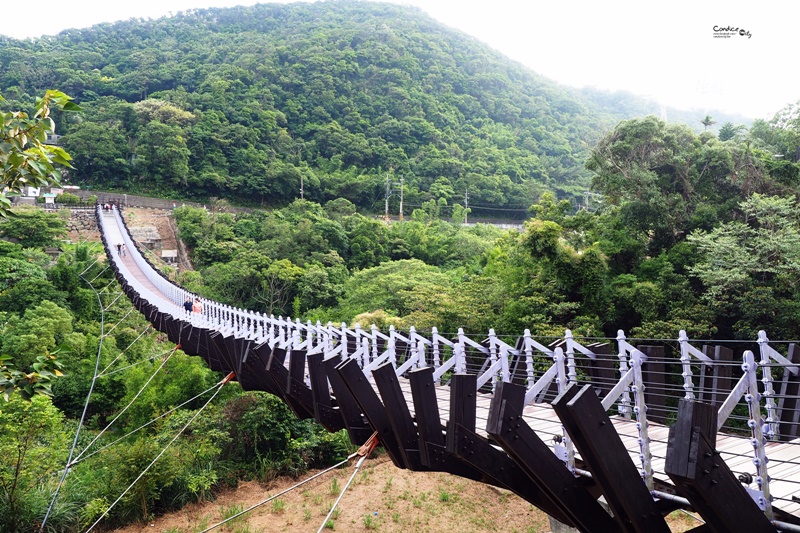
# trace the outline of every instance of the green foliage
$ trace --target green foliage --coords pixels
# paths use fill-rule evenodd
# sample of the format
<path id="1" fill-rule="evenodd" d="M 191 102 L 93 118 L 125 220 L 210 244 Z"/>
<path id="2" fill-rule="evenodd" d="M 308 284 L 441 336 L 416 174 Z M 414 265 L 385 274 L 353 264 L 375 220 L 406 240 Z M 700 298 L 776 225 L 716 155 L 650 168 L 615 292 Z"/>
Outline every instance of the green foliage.
<path id="1" fill-rule="evenodd" d="M 734 139 L 742 133 L 746 128 L 742 125 L 735 125 L 731 122 L 725 122 L 720 128 L 718 132 L 718 137 L 720 141 L 728 141 Z"/>
<path id="2" fill-rule="evenodd" d="M 771 197 L 754 194 L 740 204 L 746 221 L 734 221 L 721 225 L 710 232 L 696 232 L 688 238 L 697 247 L 703 259 L 690 269 L 701 279 L 705 287 L 704 297 L 711 308 L 722 311 L 740 319 L 733 327 L 743 335 L 758 331 L 767 320 L 771 325 L 771 331 L 788 336 L 794 328 L 793 302 L 798 298 L 795 280 L 800 273 L 800 229 L 795 198 Z"/>
<path id="3" fill-rule="evenodd" d="M 2 351 L 12 357 L 12 362 L 19 368 L 27 368 L 35 362 L 38 356 L 52 354 L 59 343 L 65 339 L 66 335 L 72 332 L 73 322 L 73 317 L 68 311 L 49 301 L 44 301 L 37 306 L 26 311 L 21 317 L 11 316 L 5 324 L 0 324 L 0 331 L 2 339 Z"/>
<path id="4" fill-rule="evenodd" d="M 26 399 L 17 393 L 9 395 L 8 401 L 0 403 L 0 455 L 3 459 L 4 466 L 0 472 L 0 512 L 3 517 L 2 531 L 15 532 L 30 531 L 46 510 L 47 502 L 46 498 L 38 498 L 37 491 L 42 484 L 46 484 L 62 465 L 66 454 L 67 436 L 62 427 L 62 415 L 51 403 L 49 398 L 39 395 Z"/>
<path id="5" fill-rule="evenodd" d="M 64 221 L 58 214 L 35 208 L 19 208 L 5 213 L 5 217 L 0 222 L 0 236 L 9 239 L 13 239 L 24 247 L 45 247 L 55 243 L 56 238 L 66 233 L 66 225 Z"/>
<path id="6" fill-rule="evenodd" d="M 34 362 L 24 371 L 16 368 L 11 356 L 5 355 L 0 355 L 0 386 L 4 399 L 8 401 L 10 395 L 16 391 L 22 398 L 30 400 L 37 394 L 49 396 L 53 395 L 52 388 L 55 378 L 62 375 L 63 364 L 58 361 L 54 355 L 43 355 L 37 356 Z"/>
<path id="7" fill-rule="evenodd" d="M 162 371 L 158 372 L 139 398 L 126 413 L 124 420 L 128 427 L 133 428 L 140 426 L 159 414 L 207 389 L 216 381 L 216 377 L 200 359 L 188 357 L 180 351 L 170 356 Z M 125 385 L 125 395 L 122 399 L 122 404 L 127 404 L 162 363 L 161 358 L 154 361 L 138 365 L 126 374 Z M 198 399 L 187 408 L 196 408 L 201 404 L 202 400 Z M 162 356 L 167 357 L 169 353 Z"/>
<path id="8" fill-rule="evenodd" d="M 56 196 L 55 201 L 56 203 L 68 205 L 75 205 L 81 203 L 81 198 L 75 194 L 67 193 L 63 193 Z"/>
<path id="9" fill-rule="evenodd" d="M 3 292 L 26 280 L 46 280 L 46 272 L 40 267 L 22 259 L 18 259 L 8 256 L 0 257 L 0 291 Z"/>
<path id="10" fill-rule="evenodd" d="M 58 146 L 46 144 L 47 134 L 55 134 L 55 123 L 50 113 L 57 110 L 72 111 L 80 109 L 69 96 L 59 91 L 49 90 L 40 98 L 36 98 L 35 111 L 32 117 L 24 111 L 0 111 L 2 126 L 0 130 L 0 190 L 0 217 L 7 217 L 11 207 L 9 196 L 21 193 L 26 186 L 37 187 L 52 184 L 58 184 L 60 179 L 60 167 L 72 168 L 70 163 L 71 157 L 65 150 Z M 5 101 L 0 95 L 0 103 Z"/>
<path id="11" fill-rule="evenodd" d="M 0 293 L 0 310 L 21 314 L 27 309 L 33 308 L 38 306 L 45 300 L 50 301 L 61 307 L 66 306 L 66 298 L 67 294 L 56 290 L 54 286 L 50 282 L 45 279 L 33 278 L 25 278 L 16 283 L 4 291 Z"/>
<path id="12" fill-rule="evenodd" d="M 231 399 L 222 408 L 222 420 L 229 436 L 228 444 L 223 451 L 223 457 L 239 465 L 259 463 L 265 467 L 262 475 L 272 477 L 280 473 L 298 473 L 307 469 L 331 464 L 344 458 L 348 452 L 347 436 L 343 433 L 329 434 L 321 427 L 307 421 L 298 420 L 282 401 L 271 395 L 258 392 L 251 392 Z"/>

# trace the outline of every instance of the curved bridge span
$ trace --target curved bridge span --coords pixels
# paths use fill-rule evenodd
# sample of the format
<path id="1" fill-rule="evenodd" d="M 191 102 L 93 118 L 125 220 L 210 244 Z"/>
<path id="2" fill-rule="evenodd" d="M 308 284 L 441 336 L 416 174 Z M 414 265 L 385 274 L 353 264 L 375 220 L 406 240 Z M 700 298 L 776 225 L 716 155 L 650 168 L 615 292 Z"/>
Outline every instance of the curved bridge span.
<path id="1" fill-rule="evenodd" d="M 97 220 L 111 267 L 131 303 L 186 353 L 203 357 L 214 371 L 232 372 L 245 390 L 263 390 L 281 397 L 299 418 L 314 418 L 331 432 L 346 429 L 354 444 L 363 444 L 374 430 L 396 466 L 414 470 L 446 472 L 509 489 L 560 521 L 581 531 L 670 531 L 663 517 L 677 508 L 694 509 L 706 521 L 696 531 L 800 531 L 800 412 L 798 402 L 800 380 L 793 343 L 776 350 L 763 331 L 741 355 L 726 346 L 696 346 L 684 335 L 665 345 L 632 345 L 621 332 L 609 343 L 581 344 L 567 330 L 561 340 L 544 346 L 527 332 L 513 341 L 490 332 L 478 341 L 460 332 L 451 336 L 400 331 L 316 324 L 237 309 L 201 297 L 202 312 L 189 314 L 181 304 L 193 294 L 167 279 L 141 255 L 116 207 L 107 212 L 98 206 Z M 128 253 L 121 258 L 115 245 L 125 243 Z"/>

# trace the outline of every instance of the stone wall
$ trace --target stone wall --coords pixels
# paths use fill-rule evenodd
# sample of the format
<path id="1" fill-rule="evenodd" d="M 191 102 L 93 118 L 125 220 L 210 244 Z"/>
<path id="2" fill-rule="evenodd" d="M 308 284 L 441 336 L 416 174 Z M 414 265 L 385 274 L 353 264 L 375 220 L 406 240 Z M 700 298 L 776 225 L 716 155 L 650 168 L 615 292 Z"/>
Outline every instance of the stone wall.
<path id="1" fill-rule="evenodd" d="M 67 227 L 68 231 L 80 231 L 78 232 L 98 230 L 95 218 L 95 211 L 92 209 L 68 209 L 70 212 L 70 216 L 67 222 Z"/>

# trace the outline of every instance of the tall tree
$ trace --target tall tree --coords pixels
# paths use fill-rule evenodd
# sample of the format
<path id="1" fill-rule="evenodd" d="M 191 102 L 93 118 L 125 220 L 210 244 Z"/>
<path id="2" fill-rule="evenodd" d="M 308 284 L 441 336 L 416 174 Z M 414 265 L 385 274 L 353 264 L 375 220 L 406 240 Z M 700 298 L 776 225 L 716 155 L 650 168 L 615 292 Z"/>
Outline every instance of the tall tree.
<path id="1" fill-rule="evenodd" d="M 718 133 L 718 137 L 720 141 L 727 141 L 735 138 L 746 129 L 743 125 L 735 125 L 731 122 L 725 122 L 720 128 Z"/>

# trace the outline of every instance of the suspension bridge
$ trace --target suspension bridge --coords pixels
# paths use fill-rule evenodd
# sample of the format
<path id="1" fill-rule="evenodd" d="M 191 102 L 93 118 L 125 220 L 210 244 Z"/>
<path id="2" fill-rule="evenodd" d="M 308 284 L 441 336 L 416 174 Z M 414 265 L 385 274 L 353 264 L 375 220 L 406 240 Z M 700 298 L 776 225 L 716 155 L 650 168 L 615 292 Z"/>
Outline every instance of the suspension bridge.
<path id="1" fill-rule="evenodd" d="M 188 354 L 201 356 L 213 370 L 232 373 L 245 390 L 264 390 L 281 398 L 299 418 L 313 418 L 330 431 L 346 430 L 355 445 L 363 444 L 375 431 L 396 467 L 449 473 L 508 489 L 567 525 L 586 532 L 624 531 L 643 532 L 670 531 L 664 517 L 676 509 L 694 509 L 705 522 L 692 531 L 800 531 L 800 375 L 796 362 L 800 357 L 794 344 L 770 341 L 764 331 L 751 341 L 694 343 L 683 333 L 675 340 L 636 345 L 621 332 L 608 342 L 581 343 L 567 330 L 561 339 L 544 345 L 527 331 L 518 338 L 500 337 L 492 331 L 478 341 L 459 330 L 457 334 L 405 332 L 306 322 L 239 309 L 197 296 L 170 281 L 140 253 L 117 207 L 107 210 L 97 207 L 97 221 L 110 263 L 125 294 L 150 323 Z M 189 298 L 201 300 L 201 312 L 187 312 L 182 304 Z M 119 254 L 116 244 L 125 244 L 126 255 Z"/>

